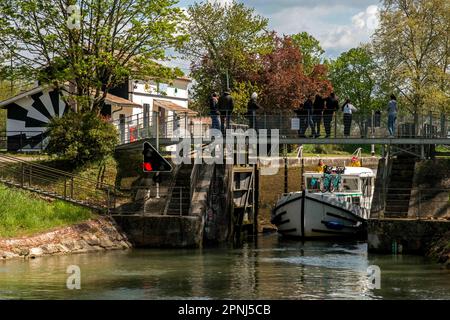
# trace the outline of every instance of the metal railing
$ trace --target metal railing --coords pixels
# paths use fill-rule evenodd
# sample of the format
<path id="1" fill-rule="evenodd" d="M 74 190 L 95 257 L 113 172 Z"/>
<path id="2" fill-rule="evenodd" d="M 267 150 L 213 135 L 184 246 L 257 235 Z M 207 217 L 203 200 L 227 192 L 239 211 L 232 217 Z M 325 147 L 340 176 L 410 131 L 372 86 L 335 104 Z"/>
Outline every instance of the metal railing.
<path id="1" fill-rule="evenodd" d="M 387 188 L 386 194 L 380 193 L 374 196 L 372 203 L 371 216 L 379 219 L 391 217 L 392 218 L 404 218 L 421 220 L 432 219 L 450 219 L 450 189 L 416 188 L 407 189 L 397 188 Z"/>
<path id="2" fill-rule="evenodd" d="M 87 207 L 96 210 L 107 213 L 113 212 L 117 204 L 118 196 L 115 187 L 98 181 L 85 178 L 60 170 L 32 162 L 5 155 L 0 154 L 0 182 L 12 186 L 17 187 L 41 194 L 50 197 L 63 200 Z"/>
<path id="3" fill-rule="evenodd" d="M 368 114 L 353 113 L 349 132 L 346 132 L 346 126 L 349 122 L 344 123 L 343 113 L 339 111 L 330 116 L 324 115 L 299 115 L 292 111 L 274 114 L 266 113 L 257 113 L 251 116 L 232 114 L 229 118 L 225 115 L 220 117 L 224 124 L 224 128 L 237 129 L 244 129 L 253 128 L 257 131 L 264 129 L 270 130 L 277 129 L 281 138 L 313 138 L 313 132 L 311 127 L 315 121 L 315 127 L 320 126 L 320 137 L 339 138 L 351 139 L 398 138 L 407 138 L 450 139 L 450 114 L 426 113 L 418 115 L 408 114 L 399 114 L 395 122 L 395 133 L 391 137 L 388 128 L 388 116 L 386 112 L 380 113 L 374 111 Z M 157 111 L 146 114 L 139 114 L 120 120 L 112 121 L 118 129 L 121 143 L 129 143 L 145 138 L 155 138 L 168 139 L 176 137 L 183 138 L 183 135 L 177 135 L 177 130 L 181 130 L 193 138 L 209 139 L 211 135 L 211 117 L 192 117 L 187 114 L 174 114 L 164 118 L 159 117 Z M 228 118 L 231 123 L 226 124 Z"/>

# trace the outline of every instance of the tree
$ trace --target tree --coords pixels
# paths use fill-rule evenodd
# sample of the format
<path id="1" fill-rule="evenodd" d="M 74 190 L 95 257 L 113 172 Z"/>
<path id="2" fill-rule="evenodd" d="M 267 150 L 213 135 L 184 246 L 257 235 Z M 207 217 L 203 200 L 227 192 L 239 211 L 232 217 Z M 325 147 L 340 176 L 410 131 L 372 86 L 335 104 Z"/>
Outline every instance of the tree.
<path id="1" fill-rule="evenodd" d="M 56 117 L 52 119 L 49 125 L 49 143 L 46 150 L 49 154 L 53 154 L 61 157 L 68 161 L 75 167 L 82 165 L 88 162 L 102 160 L 108 155 L 113 152 L 118 142 L 118 137 L 116 129 L 114 125 L 92 112 L 85 112 L 81 113 L 69 112 L 61 118 Z"/>
<path id="2" fill-rule="evenodd" d="M 181 73 L 159 65 L 156 61 L 166 59 L 165 49 L 180 46 L 187 37 L 180 34 L 179 22 L 182 16 L 181 9 L 174 7 L 176 0 L 77 0 L 11 0 L 0 2 L 0 57 L 13 58 L 16 70 L 20 70 L 21 76 L 25 78 L 37 79 L 45 83 L 49 83 L 63 89 L 66 82 L 70 80 L 73 86 L 69 93 L 81 111 L 92 111 L 98 113 L 109 90 L 130 77 L 143 79 L 147 77 L 170 78 Z"/>
<path id="3" fill-rule="evenodd" d="M 377 66 L 367 45 L 353 48 L 348 51 L 341 54 L 336 60 L 331 62 L 330 78 L 334 88 L 335 92 L 342 101 L 349 98 L 362 114 L 366 114 L 376 106 L 373 103 L 377 87 L 376 79 L 375 75 Z"/>
<path id="4" fill-rule="evenodd" d="M 188 8 L 187 13 L 189 17 L 184 26 L 190 37 L 181 51 L 191 62 L 192 70 L 191 76 L 195 79 L 194 90 L 194 97 L 199 105 L 206 105 L 211 92 L 225 90 L 229 85 L 232 90 L 240 81 L 245 81 L 242 77 L 256 68 L 252 58 L 264 52 L 267 48 L 269 39 L 265 31 L 268 23 L 267 19 L 255 14 L 254 9 L 246 7 L 244 4 L 233 1 L 232 3 L 224 6 L 216 2 L 208 2 L 196 3 Z"/>
<path id="5" fill-rule="evenodd" d="M 375 50 L 380 67 L 378 73 L 382 75 L 387 83 L 391 84 L 393 90 L 398 91 L 403 99 L 403 105 L 412 113 L 417 114 L 424 110 L 449 110 L 450 92 L 449 56 L 450 50 L 449 42 L 450 30 L 450 3 L 445 0 L 384 0 L 382 9 L 380 13 L 380 22 L 379 27 L 376 31 L 373 40 Z"/>
<path id="6" fill-rule="evenodd" d="M 302 62 L 305 73 L 309 75 L 313 71 L 315 66 L 321 64 L 323 61 L 323 55 L 325 52 L 321 46 L 319 41 L 311 35 L 306 32 L 300 32 L 302 33 L 295 34 L 291 36 L 293 42 L 300 50 L 302 54 Z"/>
<path id="7" fill-rule="evenodd" d="M 303 57 L 298 47 L 289 36 L 279 37 L 275 34 L 272 35 L 273 47 L 273 51 L 262 55 L 256 60 L 260 66 L 258 72 L 251 77 L 251 81 L 257 84 L 261 91 L 260 99 L 262 105 L 266 111 L 283 110 L 291 110 L 298 107 L 300 103 L 304 101 L 307 96 L 319 93 L 323 95 L 328 95 L 332 90 L 331 84 L 327 79 L 327 68 L 323 65 L 315 65 L 309 75 L 305 74 L 303 66 Z"/>

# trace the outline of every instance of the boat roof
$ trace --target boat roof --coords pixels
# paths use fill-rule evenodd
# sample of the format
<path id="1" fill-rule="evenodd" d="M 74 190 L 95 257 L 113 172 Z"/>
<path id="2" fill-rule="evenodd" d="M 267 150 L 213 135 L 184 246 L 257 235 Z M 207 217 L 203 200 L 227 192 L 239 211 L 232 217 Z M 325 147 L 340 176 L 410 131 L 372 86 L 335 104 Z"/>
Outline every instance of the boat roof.
<path id="1" fill-rule="evenodd" d="M 369 168 L 363 167 L 345 167 L 345 170 L 343 174 L 341 175 L 362 176 L 374 176 L 373 170 Z M 316 172 L 305 172 L 304 176 L 305 175 L 321 175 L 324 173 Z"/>

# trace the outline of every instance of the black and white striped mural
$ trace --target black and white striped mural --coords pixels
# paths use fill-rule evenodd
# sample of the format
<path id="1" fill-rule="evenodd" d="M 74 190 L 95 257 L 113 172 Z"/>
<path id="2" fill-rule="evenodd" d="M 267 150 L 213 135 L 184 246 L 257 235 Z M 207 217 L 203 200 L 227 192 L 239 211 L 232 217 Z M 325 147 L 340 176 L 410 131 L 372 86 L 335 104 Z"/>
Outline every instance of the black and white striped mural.
<path id="1" fill-rule="evenodd" d="M 25 97 L 23 97 L 9 104 L 4 108 L 7 109 L 7 145 L 8 151 L 28 151 L 44 149 L 47 144 L 48 136 L 47 126 L 53 117 L 61 117 L 68 109 L 66 102 L 61 99 L 60 90 L 43 89 L 43 90 Z"/>

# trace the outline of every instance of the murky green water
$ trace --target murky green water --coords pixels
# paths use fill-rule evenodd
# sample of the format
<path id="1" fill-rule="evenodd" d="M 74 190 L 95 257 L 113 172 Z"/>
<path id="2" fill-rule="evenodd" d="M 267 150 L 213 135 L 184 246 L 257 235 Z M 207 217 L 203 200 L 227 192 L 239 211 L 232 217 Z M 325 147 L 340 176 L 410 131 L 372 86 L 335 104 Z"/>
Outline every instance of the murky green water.
<path id="1" fill-rule="evenodd" d="M 441 269 L 438 265 L 416 256 L 366 255 L 366 243 L 300 242 L 280 240 L 277 235 L 260 236 L 257 243 L 246 244 L 242 249 L 166 250 L 137 250 L 40 258 L 32 260 L 0 262 L 0 299 L 201 299 L 415 299 L 450 299 L 450 271 Z M 66 270 L 68 265 L 78 265 L 81 269 L 81 290 L 67 290 L 66 285 Z M 381 289 L 368 289 L 367 269 L 368 265 L 378 265 L 381 269 Z"/>

